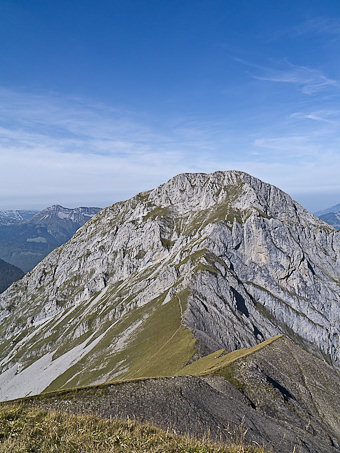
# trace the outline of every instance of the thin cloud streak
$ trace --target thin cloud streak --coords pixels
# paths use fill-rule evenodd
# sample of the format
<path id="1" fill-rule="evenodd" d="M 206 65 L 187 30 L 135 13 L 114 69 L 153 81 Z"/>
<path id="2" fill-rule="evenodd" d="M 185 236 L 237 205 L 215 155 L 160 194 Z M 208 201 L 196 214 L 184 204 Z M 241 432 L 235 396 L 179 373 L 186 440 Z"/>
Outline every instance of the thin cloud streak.
<path id="1" fill-rule="evenodd" d="M 271 67 L 264 65 L 255 64 L 236 57 L 232 57 L 235 61 L 241 64 L 255 69 L 258 73 L 250 73 L 250 75 L 253 79 L 275 83 L 295 85 L 302 93 L 309 95 L 314 95 L 328 88 L 338 88 L 339 86 L 338 81 L 330 78 L 317 69 L 293 64 L 289 61 L 279 62 L 276 67 Z"/>
<path id="2" fill-rule="evenodd" d="M 253 75 L 254 78 L 260 80 L 276 83 L 283 83 L 296 85 L 304 94 L 313 95 L 327 88 L 333 87 L 337 87 L 338 84 L 336 80 L 331 79 L 322 74 L 320 71 L 302 66 L 299 66 L 288 63 L 288 68 L 280 70 L 274 69 L 267 69 L 263 75 Z"/>
<path id="3" fill-rule="evenodd" d="M 340 111 L 334 110 L 318 110 L 320 111 L 315 111 L 307 113 L 303 112 L 295 112 L 290 115 L 291 118 L 303 119 L 312 120 L 317 122 L 326 123 L 334 126 L 339 124 L 340 120 Z"/>
<path id="4" fill-rule="evenodd" d="M 306 153 L 310 155 L 312 151 L 312 147 L 310 142 L 309 137 L 303 136 L 289 136 L 287 137 L 281 137 L 267 138 L 269 137 L 262 138 L 258 138 L 254 140 L 254 146 L 271 150 L 281 151 L 288 152 L 300 152 Z"/>

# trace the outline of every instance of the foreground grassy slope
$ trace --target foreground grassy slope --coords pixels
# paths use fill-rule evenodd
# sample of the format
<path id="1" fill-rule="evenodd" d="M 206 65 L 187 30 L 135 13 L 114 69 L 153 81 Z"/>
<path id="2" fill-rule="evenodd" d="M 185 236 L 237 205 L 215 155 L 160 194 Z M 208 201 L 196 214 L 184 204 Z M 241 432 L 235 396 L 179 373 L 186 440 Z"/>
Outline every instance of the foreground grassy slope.
<path id="1" fill-rule="evenodd" d="M 72 452 L 103 453 L 116 452 L 193 452 L 201 453 L 205 452 L 218 453 L 267 453 L 263 448 L 245 446 L 242 442 L 242 432 L 235 438 L 241 443 L 229 446 L 215 444 L 205 441 L 197 441 L 187 437 L 172 435 L 154 427 L 130 422 L 111 421 L 92 416 L 79 416 L 43 410 L 29 409 L 19 405 L 1 407 L 0 413 L 0 449 L 2 453 L 17 452 Z"/>

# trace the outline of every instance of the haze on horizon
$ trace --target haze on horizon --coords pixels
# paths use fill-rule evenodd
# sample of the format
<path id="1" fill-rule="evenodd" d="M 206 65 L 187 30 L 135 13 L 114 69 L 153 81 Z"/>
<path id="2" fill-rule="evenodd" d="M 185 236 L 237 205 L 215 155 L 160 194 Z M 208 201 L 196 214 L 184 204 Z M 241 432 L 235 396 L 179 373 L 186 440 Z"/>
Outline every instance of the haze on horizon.
<path id="1" fill-rule="evenodd" d="M 50 2 L 39 0 L 24 2 L 4 0 L 0 4 L 2 19 L 0 65 L 0 209 L 40 209 L 53 204 L 68 206 L 106 206 L 158 185 L 178 173 L 238 169 L 249 173 L 283 189 L 313 212 L 340 202 L 340 153 L 339 148 L 340 102 L 340 62 L 337 58 L 340 38 L 340 3 L 327 0 L 323 2 L 313 0 L 271 2 L 263 0 L 247 1 L 151 1 L 82 0 Z"/>

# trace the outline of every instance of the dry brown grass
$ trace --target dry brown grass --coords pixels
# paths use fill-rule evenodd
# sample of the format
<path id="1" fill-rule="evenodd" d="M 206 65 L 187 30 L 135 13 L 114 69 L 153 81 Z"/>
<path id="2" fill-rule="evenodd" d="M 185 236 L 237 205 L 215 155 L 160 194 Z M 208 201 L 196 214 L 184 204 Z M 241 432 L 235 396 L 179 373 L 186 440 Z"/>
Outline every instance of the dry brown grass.
<path id="1" fill-rule="evenodd" d="M 20 453 L 24 452 L 39 453 L 46 453 L 50 452 L 67 453 L 79 452 L 88 453 L 109 453 L 113 452 L 140 453 L 172 452 L 213 453 L 268 453 L 263 448 L 240 445 L 229 446 L 194 440 L 188 437 L 174 435 L 153 427 L 132 422 L 125 422 L 105 420 L 94 416 L 83 416 L 33 409 L 29 409 L 19 405 L 9 405 L 0 408 L 0 452 L 5 453 Z M 243 443 L 241 433 L 240 442 Z"/>

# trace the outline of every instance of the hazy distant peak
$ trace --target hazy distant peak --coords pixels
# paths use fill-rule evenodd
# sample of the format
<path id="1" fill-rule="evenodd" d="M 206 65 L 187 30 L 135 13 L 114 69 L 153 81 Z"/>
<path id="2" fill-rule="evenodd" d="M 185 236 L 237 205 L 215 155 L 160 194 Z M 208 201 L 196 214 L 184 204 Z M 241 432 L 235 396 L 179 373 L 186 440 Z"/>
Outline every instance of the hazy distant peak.
<path id="1" fill-rule="evenodd" d="M 337 229 L 340 229 L 340 203 L 338 204 L 333 206 L 322 211 L 318 211 L 315 215 L 319 217 L 319 218 L 333 227 Z"/>
<path id="2" fill-rule="evenodd" d="M 321 210 L 315 213 L 316 216 L 320 216 L 325 214 L 332 213 L 340 212 L 340 203 L 330 207 L 323 210 Z"/>

